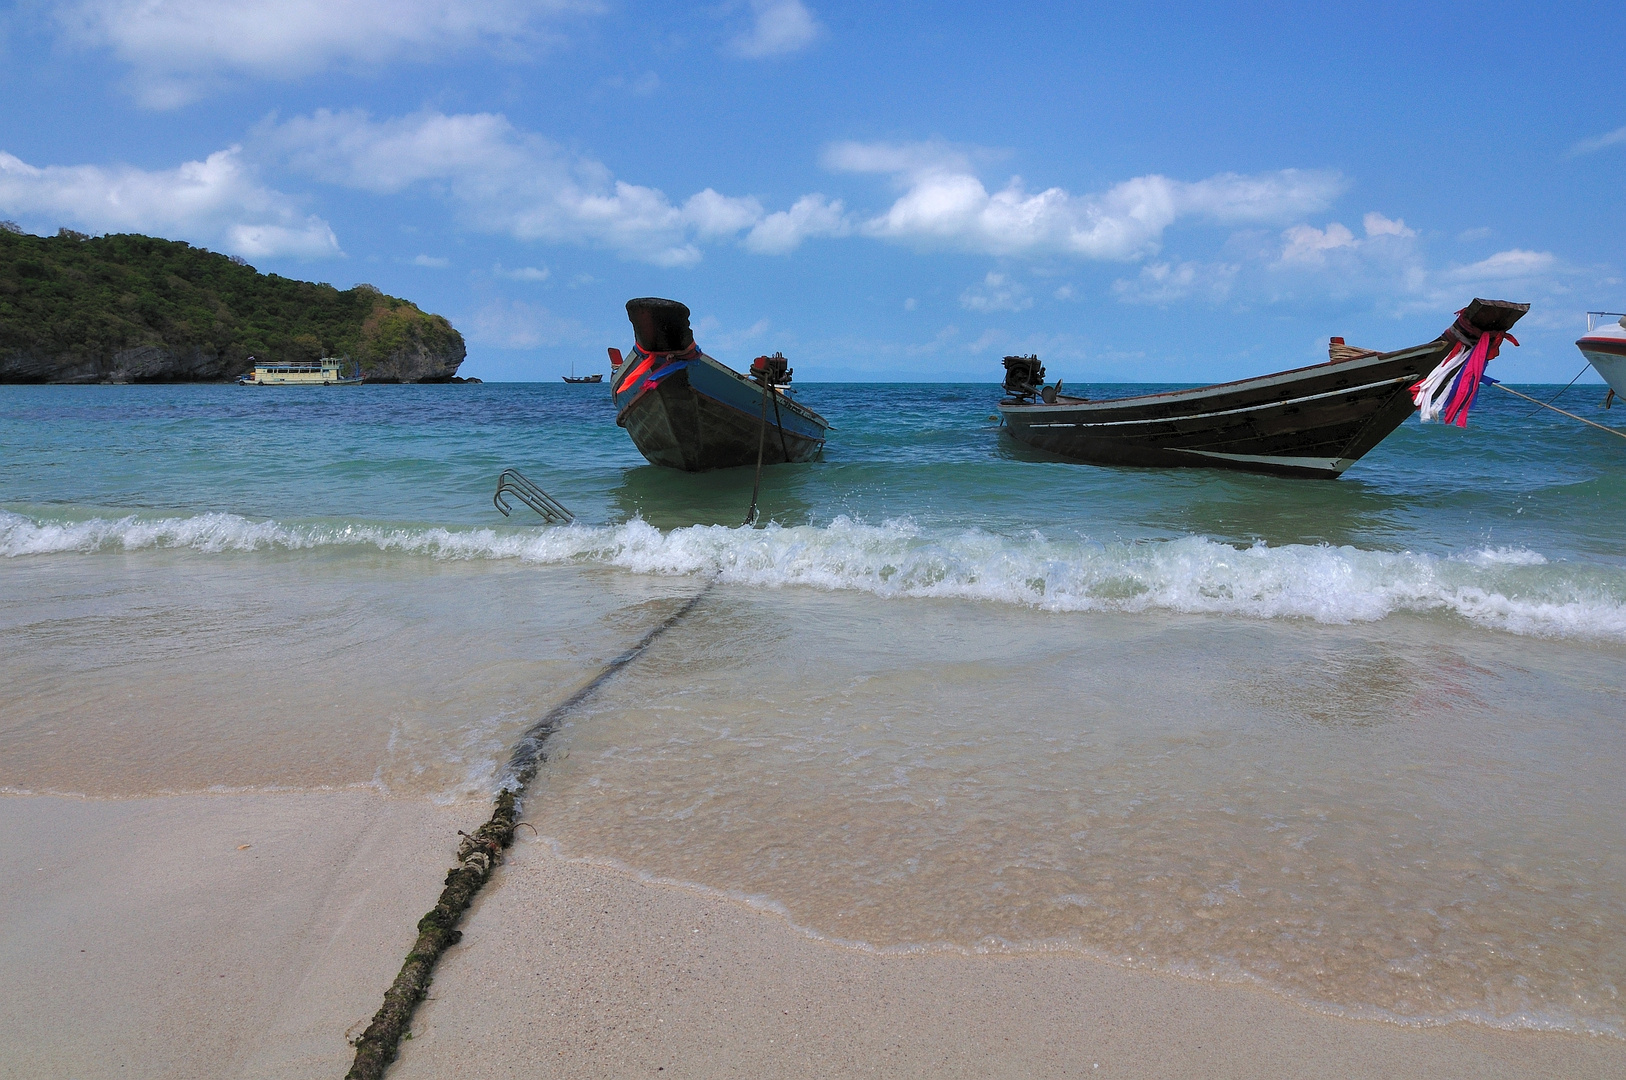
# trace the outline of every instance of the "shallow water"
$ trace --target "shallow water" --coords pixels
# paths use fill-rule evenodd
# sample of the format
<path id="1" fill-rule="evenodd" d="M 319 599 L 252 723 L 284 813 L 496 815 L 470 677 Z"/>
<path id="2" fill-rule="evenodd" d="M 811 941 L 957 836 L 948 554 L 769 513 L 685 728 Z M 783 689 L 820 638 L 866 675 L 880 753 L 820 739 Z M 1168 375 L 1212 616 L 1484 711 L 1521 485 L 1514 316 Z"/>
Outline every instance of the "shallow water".
<path id="1" fill-rule="evenodd" d="M 688 596 L 711 585 L 701 605 L 561 730 L 530 816 L 563 853 L 746 898 L 825 938 L 878 949 L 1064 950 L 1186 975 L 1254 982 L 1319 1008 L 1417 1023 L 1454 1019 L 1626 1035 L 1626 794 L 1626 460 L 1606 436 L 1484 400 L 1467 432 L 1408 424 L 1338 483 L 1079 467 L 1036 460 L 997 438 L 990 387 L 806 387 L 802 396 L 837 424 L 825 462 L 766 471 L 767 529 L 740 529 L 751 471 L 689 477 L 644 466 L 593 388 L 487 385 L 276 392 L 225 387 L 0 388 L 0 790 L 129 795 L 163 791 L 369 786 L 402 797 L 485 799 L 515 736 Z M 585 522 L 544 529 L 503 520 L 489 504 L 496 471 L 518 463 Z M 1561 403 L 1607 423 L 1615 416 L 1566 397 Z"/>
<path id="2" fill-rule="evenodd" d="M 1626 753 L 1620 713 L 1626 669 L 1613 650 L 1589 654 L 1398 619 L 1377 627 L 1306 627 L 1189 617 L 1064 616 L 933 600 L 878 606 L 850 595 L 771 597 L 725 590 L 566 727 L 548 780 L 543 827 L 563 852 L 750 897 L 817 935 L 886 949 L 1077 950 L 1131 965 L 1261 983 L 1323 1008 L 1419 1021 L 1463 1016 L 1497 1024 L 1626 1032 L 1618 985 L 1626 966 L 1626 866 L 1621 848 L 1626 802 L 1617 778 Z"/>

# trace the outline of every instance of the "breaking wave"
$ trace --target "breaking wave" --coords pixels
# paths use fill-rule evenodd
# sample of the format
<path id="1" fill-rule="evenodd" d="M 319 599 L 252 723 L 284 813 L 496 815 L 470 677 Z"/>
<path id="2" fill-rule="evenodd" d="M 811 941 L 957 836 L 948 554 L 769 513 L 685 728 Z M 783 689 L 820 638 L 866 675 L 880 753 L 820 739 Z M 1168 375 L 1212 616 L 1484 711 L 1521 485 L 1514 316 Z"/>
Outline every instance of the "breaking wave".
<path id="1" fill-rule="evenodd" d="M 0 511 L 0 556 L 170 548 L 212 553 L 355 546 L 441 559 L 512 559 L 541 564 L 588 563 L 660 575 L 717 574 L 723 581 L 769 587 L 792 585 L 867 592 L 878 596 L 962 598 L 1017 604 L 1056 611 L 1212 613 L 1261 618 L 1301 618 L 1331 623 L 1377 620 L 1396 612 L 1444 612 L 1483 626 L 1517 634 L 1626 640 L 1626 572 L 1612 567 L 1550 561 L 1539 553 L 1519 548 L 1485 548 L 1450 556 L 1318 545 L 1238 546 L 1197 536 L 1171 540 L 1111 543 L 970 531 L 926 530 L 905 519 L 870 525 L 842 517 L 822 526 L 695 526 L 662 531 L 638 519 L 618 525 L 513 529 L 287 524 L 215 512 L 185 517 L 46 521 Z"/>

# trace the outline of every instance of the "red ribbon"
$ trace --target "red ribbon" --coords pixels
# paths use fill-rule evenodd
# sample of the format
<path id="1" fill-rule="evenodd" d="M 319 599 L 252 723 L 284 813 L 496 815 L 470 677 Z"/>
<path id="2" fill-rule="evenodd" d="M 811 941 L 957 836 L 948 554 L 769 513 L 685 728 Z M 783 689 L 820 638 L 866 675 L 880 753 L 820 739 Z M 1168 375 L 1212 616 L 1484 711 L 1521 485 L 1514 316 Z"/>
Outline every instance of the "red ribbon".
<path id="1" fill-rule="evenodd" d="M 618 394 L 629 388 L 639 379 L 656 365 L 656 361 L 662 358 L 669 358 L 677 360 L 690 359 L 701 354 L 696 342 L 684 349 L 665 352 L 645 352 L 641 346 L 635 346 L 632 357 L 623 367 L 620 379 L 612 378 L 612 391 Z"/>
<path id="2" fill-rule="evenodd" d="M 1518 340 L 1509 333 L 1501 331 L 1481 331 L 1464 318 L 1467 309 L 1463 309 L 1454 323 L 1443 335 L 1455 338 L 1451 348 L 1435 370 L 1443 368 L 1465 351 L 1469 351 L 1468 357 L 1457 372 L 1446 392 L 1446 404 L 1439 414 L 1443 422 L 1466 428 L 1468 413 L 1476 398 L 1478 389 L 1489 361 L 1497 357 L 1503 340 L 1519 345 Z M 1412 388 L 1413 403 L 1423 406 L 1425 378 Z"/>
<path id="3" fill-rule="evenodd" d="M 1517 347 L 1520 343 L 1509 334 L 1501 331 L 1487 331 L 1481 334 L 1454 382 L 1450 398 L 1442 412 L 1442 420 L 1446 423 L 1465 428 L 1469 411 L 1475 401 L 1482 377 L 1489 362 L 1497 357 L 1504 338 Z"/>

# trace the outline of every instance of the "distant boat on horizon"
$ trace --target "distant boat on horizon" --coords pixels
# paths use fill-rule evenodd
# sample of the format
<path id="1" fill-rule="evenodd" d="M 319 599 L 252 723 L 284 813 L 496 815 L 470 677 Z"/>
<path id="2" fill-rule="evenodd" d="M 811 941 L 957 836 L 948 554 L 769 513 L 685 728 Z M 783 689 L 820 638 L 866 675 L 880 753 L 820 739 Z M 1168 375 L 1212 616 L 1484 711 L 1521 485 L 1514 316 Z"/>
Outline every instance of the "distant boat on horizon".
<path id="1" fill-rule="evenodd" d="M 283 362 L 257 361 L 250 357 L 255 369 L 235 380 L 238 385 L 360 385 L 363 381 L 359 363 L 354 365 L 352 375 L 343 374 L 346 358 L 324 357 L 318 360 Z"/>
<path id="2" fill-rule="evenodd" d="M 570 374 L 562 377 L 566 383 L 575 384 L 588 384 L 601 383 L 603 379 L 602 373 L 597 373 L 581 376 L 576 376 L 574 372 L 574 365 L 572 361 Z"/>

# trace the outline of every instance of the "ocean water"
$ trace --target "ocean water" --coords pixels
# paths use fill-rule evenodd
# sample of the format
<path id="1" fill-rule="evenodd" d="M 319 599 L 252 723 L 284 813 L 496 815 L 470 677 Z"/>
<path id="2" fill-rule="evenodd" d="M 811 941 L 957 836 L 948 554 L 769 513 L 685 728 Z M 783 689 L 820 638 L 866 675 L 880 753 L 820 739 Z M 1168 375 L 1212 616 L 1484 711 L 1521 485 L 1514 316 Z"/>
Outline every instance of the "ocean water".
<path id="1" fill-rule="evenodd" d="M 516 734 L 692 594 L 704 600 L 559 732 L 528 816 L 560 852 L 760 905 L 821 938 L 877 950 L 1062 951 L 1191 977 L 1258 984 L 1315 1008 L 1407 1023 L 1472 1022 L 1626 1036 L 1626 442 L 1485 389 L 1467 431 L 1409 422 L 1338 482 L 1077 466 L 1042 459 L 999 438 L 993 386 L 806 385 L 798 394 L 836 425 L 823 461 L 764 471 L 764 528 L 742 529 L 751 470 L 689 476 L 647 466 L 614 421 L 603 386 L 493 385 L 273 390 L 231 387 L 0 387 L 0 791 L 120 796 L 179 791 L 371 786 L 400 798 L 487 799 Z M 502 518 L 490 504 L 497 472 L 518 466 L 579 516 L 568 528 Z M 1593 388 L 1573 388 L 1560 405 L 1622 427 Z"/>

